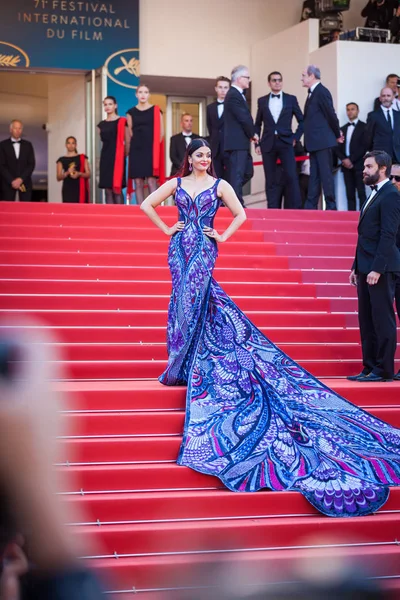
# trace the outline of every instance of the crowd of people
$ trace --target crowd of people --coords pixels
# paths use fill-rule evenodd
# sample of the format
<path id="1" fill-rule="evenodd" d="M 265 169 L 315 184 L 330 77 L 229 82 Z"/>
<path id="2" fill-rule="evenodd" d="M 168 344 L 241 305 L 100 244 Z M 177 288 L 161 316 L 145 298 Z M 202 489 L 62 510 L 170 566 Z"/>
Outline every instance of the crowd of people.
<path id="1" fill-rule="evenodd" d="M 329 90 L 322 84 L 320 69 L 312 64 L 302 73 L 303 86 L 309 91 L 303 112 L 296 97 L 283 91 L 283 75 L 276 70 L 268 75 L 269 93 L 258 98 L 255 123 L 245 100 L 245 92 L 249 85 L 250 77 L 249 70 L 242 65 L 232 70 L 231 83 L 227 77 L 217 77 L 216 88 L 217 100 L 207 107 L 207 123 L 216 174 L 230 182 L 241 202 L 243 203 L 243 187 L 253 174 L 253 164 L 251 156 L 251 143 L 255 143 L 255 152 L 262 157 L 265 176 L 265 190 L 269 208 L 294 208 L 317 209 L 322 188 L 327 210 L 336 210 L 336 203 L 333 170 L 339 166 L 343 172 L 349 210 L 356 210 L 356 191 L 362 206 L 366 198 L 365 187 L 363 181 L 363 158 L 366 152 L 372 150 L 385 150 L 396 164 L 400 161 L 400 122 L 399 79 L 396 74 L 390 74 L 365 123 L 359 119 L 359 106 L 354 102 L 349 102 L 346 107 L 348 122 L 340 126 Z M 198 135 L 190 129 L 182 129 L 181 163 L 184 155 L 185 145 Z M 292 131 L 293 117 L 297 122 L 296 131 Z M 179 135 L 171 139 L 171 161 L 172 157 L 172 143 Z M 299 155 L 307 160 L 295 161 Z M 171 176 L 179 169 L 174 166 Z"/>
<path id="2" fill-rule="evenodd" d="M 265 177 L 265 191 L 269 208 L 317 209 L 323 191 L 327 210 L 336 210 L 334 171 L 339 167 L 343 173 L 348 210 L 357 210 L 356 195 L 362 205 L 366 198 L 363 176 L 363 156 L 369 150 L 385 150 L 394 163 L 400 163 L 400 80 L 398 74 L 390 73 L 365 122 L 360 120 L 358 103 L 350 101 L 346 106 L 347 122 L 340 125 L 329 90 L 322 84 L 320 68 L 310 64 L 301 75 L 303 86 L 309 90 L 303 111 L 295 95 L 285 93 L 283 75 L 277 71 L 270 72 L 267 79 L 269 92 L 258 99 L 256 117 L 254 121 L 246 99 L 246 91 L 251 83 L 248 67 L 240 65 L 232 70 L 231 77 L 219 76 L 215 83 L 216 100 L 207 106 L 207 125 L 216 176 L 229 181 L 243 206 L 243 189 L 254 173 L 251 144 L 262 160 Z M 105 190 L 105 201 L 108 205 L 125 203 L 124 190 L 127 186 L 130 197 L 135 191 L 137 204 L 141 204 L 145 196 L 145 182 L 151 194 L 165 179 L 163 114 L 159 106 L 151 104 L 149 87 L 141 83 L 136 92 L 138 103 L 123 116 L 119 115 L 116 97 L 108 96 L 102 101 L 106 117 L 97 126 L 102 145 L 99 174 L 99 188 Z M 23 138 L 23 123 L 14 119 L 10 126 L 10 137 L 0 143 L 0 179 L 2 200 L 30 201 L 32 197 L 32 176 L 35 166 L 35 156 L 32 144 Z M 57 161 L 57 180 L 62 182 L 62 201 L 75 203 L 89 202 L 89 180 L 91 176 L 88 157 L 78 151 L 77 139 L 70 135 L 65 142 L 66 152 Z M 181 132 L 171 136 L 169 148 L 171 167 L 170 176 L 175 176 L 181 168 L 187 145 L 200 135 L 193 131 L 193 116 L 186 112 L 181 117 Z M 292 119 L 296 119 L 296 130 L 292 130 Z"/>

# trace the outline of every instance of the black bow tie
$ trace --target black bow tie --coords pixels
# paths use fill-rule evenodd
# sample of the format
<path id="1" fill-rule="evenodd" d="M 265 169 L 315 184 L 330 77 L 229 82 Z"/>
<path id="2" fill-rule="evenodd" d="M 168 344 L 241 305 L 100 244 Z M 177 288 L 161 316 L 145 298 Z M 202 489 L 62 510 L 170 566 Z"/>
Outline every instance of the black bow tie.
<path id="1" fill-rule="evenodd" d="M 378 191 L 378 185 L 371 185 L 370 187 L 372 191 Z"/>
<path id="2" fill-rule="evenodd" d="M 192 136 L 192 134 L 183 134 L 185 138 L 191 138 Z"/>
<path id="3" fill-rule="evenodd" d="M 351 122 L 350 123 L 349 121 L 348 126 L 352 126 L 355 127 L 355 123 Z"/>
<path id="4" fill-rule="evenodd" d="M 14 144 L 20 144 L 21 142 L 21 140 L 14 141 L 12 140 L 11 139 L 13 145 Z"/>
<path id="5" fill-rule="evenodd" d="M 275 98 L 280 99 L 280 94 L 271 94 L 271 98 Z"/>
<path id="6" fill-rule="evenodd" d="M 223 105 L 224 103 L 224 101 L 217 101 L 218 105 Z"/>

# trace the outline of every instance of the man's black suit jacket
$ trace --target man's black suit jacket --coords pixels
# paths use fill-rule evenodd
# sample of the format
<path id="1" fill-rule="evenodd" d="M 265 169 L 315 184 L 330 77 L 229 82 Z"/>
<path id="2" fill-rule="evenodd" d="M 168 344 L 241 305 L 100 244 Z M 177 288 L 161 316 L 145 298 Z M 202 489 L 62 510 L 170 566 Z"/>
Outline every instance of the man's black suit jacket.
<path id="1" fill-rule="evenodd" d="M 253 137 L 255 132 L 254 123 L 249 109 L 247 103 L 240 92 L 236 88 L 232 86 L 226 94 L 224 106 L 224 151 L 241 150 L 250 150 L 250 141 Z"/>
<path id="2" fill-rule="evenodd" d="M 299 106 L 296 96 L 288 94 L 282 92 L 282 110 L 276 124 L 269 108 L 271 94 L 264 95 L 258 99 L 258 106 L 255 127 L 256 133 L 261 137 L 260 141 L 261 150 L 268 153 L 273 147 L 275 132 L 276 131 L 280 139 L 287 144 L 292 144 L 294 140 L 299 141 L 303 133 L 304 128 L 303 123 L 303 114 Z M 293 115 L 297 118 L 298 126 L 295 133 L 293 135 L 292 126 Z M 261 127 L 263 132 L 261 136 Z"/>
<path id="3" fill-rule="evenodd" d="M 175 175 L 180 169 L 186 152 L 187 146 L 185 138 L 181 132 L 172 136 L 170 140 L 170 159 L 172 163 L 171 172 L 171 176 Z M 197 134 L 193 133 L 192 136 L 192 140 L 201 137 Z"/>
<path id="4" fill-rule="evenodd" d="M 394 110 L 392 111 L 393 119 L 393 130 L 390 126 L 382 109 L 380 107 L 378 110 L 370 112 L 367 119 L 367 130 L 366 134 L 367 138 L 367 146 L 368 150 L 382 150 L 388 153 L 396 162 L 400 162 L 400 112 Z"/>
<path id="5" fill-rule="evenodd" d="M 12 181 L 17 178 L 21 178 L 27 191 L 32 189 L 32 181 L 31 177 L 35 167 L 35 159 L 34 150 L 31 142 L 25 140 L 21 140 L 19 158 L 17 159 L 12 141 L 10 138 L 0 142 L 0 163 L 1 195 L 1 200 L 13 200 L 15 196 L 15 191 L 11 185 Z"/>
<path id="6" fill-rule="evenodd" d="M 347 122 L 341 129 L 345 137 L 345 141 L 337 145 L 336 151 L 337 157 L 341 160 L 349 157 L 356 170 L 363 170 L 364 162 L 363 157 L 367 151 L 366 130 L 366 123 L 359 120 L 355 126 L 353 134 L 350 143 L 350 155 L 347 157 L 346 150 L 347 136 L 350 125 Z M 342 166 L 342 170 L 346 169 Z"/>
<path id="7" fill-rule="evenodd" d="M 304 111 L 304 144 L 307 151 L 310 152 L 336 147 L 338 138 L 340 137 L 340 128 L 338 119 L 334 108 L 331 94 L 327 88 L 320 82 L 312 93 L 310 98 L 307 98 Z"/>
<path id="8" fill-rule="evenodd" d="M 396 243 L 396 238 L 400 225 L 400 195 L 391 182 L 387 182 L 377 193 L 366 209 L 361 211 L 358 227 L 358 237 L 355 260 L 352 267 L 357 273 L 366 274 L 374 271 L 382 274 L 388 272 L 400 272 L 400 251 Z"/>
<path id="9" fill-rule="evenodd" d="M 207 127 L 209 134 L 210 143 L 213 157 L 215 157 L 223 154 L 224 150 L 224 131 L 225 119 L 224 110 L 220 118 L 218 115 L 218 107 L 219 103 L 216 101 L 207 106 Z"/>

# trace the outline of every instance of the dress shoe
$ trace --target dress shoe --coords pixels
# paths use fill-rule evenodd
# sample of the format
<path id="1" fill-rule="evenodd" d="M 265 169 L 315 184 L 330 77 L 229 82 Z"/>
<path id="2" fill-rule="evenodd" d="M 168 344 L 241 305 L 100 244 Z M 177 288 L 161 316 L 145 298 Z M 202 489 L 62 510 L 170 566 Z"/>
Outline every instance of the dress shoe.
<path id="1" fill-rule="evenodd" d="M 385 378 L 377 375 L 372 372 L 367 375 L 365 375 L 361 376 L 356 379 L 357 382 L 389 382 L 394 380 L 391 378 Z"/>
<path id="2" fill-rule="evenodd" d="M 394 380 L 399 381 L 400 381 L 400 369 L 396 375 L 395 373 Z"/>
<path id="3" fill-rule="evenodd" d="M 361 378 L 366 376 L 370 374 L 367 372 L 362 371 L 362 372 L 356 375 L 351 376 L 347 376 L 347 380 L 353 381 L 357 381 L 361 376 Z"/>

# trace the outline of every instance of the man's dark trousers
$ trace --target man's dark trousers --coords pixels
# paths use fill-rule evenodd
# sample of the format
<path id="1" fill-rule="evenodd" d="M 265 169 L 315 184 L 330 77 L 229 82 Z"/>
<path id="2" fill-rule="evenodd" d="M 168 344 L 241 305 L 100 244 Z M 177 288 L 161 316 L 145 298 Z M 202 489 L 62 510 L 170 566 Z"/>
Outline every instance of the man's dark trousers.
<path id="1" fill-rule="evenodd" d="M 253 177 L 254 171 L 252 156 L 248 150 L 232 150 L 227 152 L 229 159 L 229 181 L 242 205 L 244 206 L 242 191 L 243 186 Z"/>
<path id="2" fill-rule="evenodd" d="M 396 321 L 393 303 L 397 274 L 389 272 L 381 275 L 377 284 L 371 286 L 367 282 L 367 275 L 359 273 L 357 286 L 358 300 L 359 324 L 362 342 L 363 364 L 365 371 L 371 372 L 383 378 L 392 378 L 394 371 L 394 358 L 397 338 Z M 374 323 L 371 329 L 370 323 Z"/>
<path id="3" fill-rule="evenodd" d="M 354 166 L 351 170 L 343 167 L 342 171 L 343 173 L 349 212 L 350 211 L 356 211 L 356 190 L 357 190 L 359 198 L 361 208 L 366 200 L 366 196 L 365 187 L 363 180 L 363 170 L 356 170 Z"/>
<path id="4" fill-rule="evenodd" d="M 263 164 L 266 183 L 266 192 L 268 208 L 281 208 L 281 189 L 277 181 L 276 175 L 277 167 L 276 162 L 279 157 L 283 169 L 285 192 L 285 206 L 288 208 L 297 209 L 301 209 L 301 196 L 298 177 L 296 167 L 295 155 L 293 145 L 284 142 L 277 136 L 275 136 L 273 145 L 271 151 L 262 153 Z"/>
<path id="5" fill-rule="evenodd" d="M 321 190 L 321 184 L 325 196 L 326 206 L 327 210 L 336 210 L 334 183 L 333 175 L 332 152 L 331 148 L 310 152 L 310 173 L 308 197 L 304 207 L 306 209 L 317 209 Z"/>

